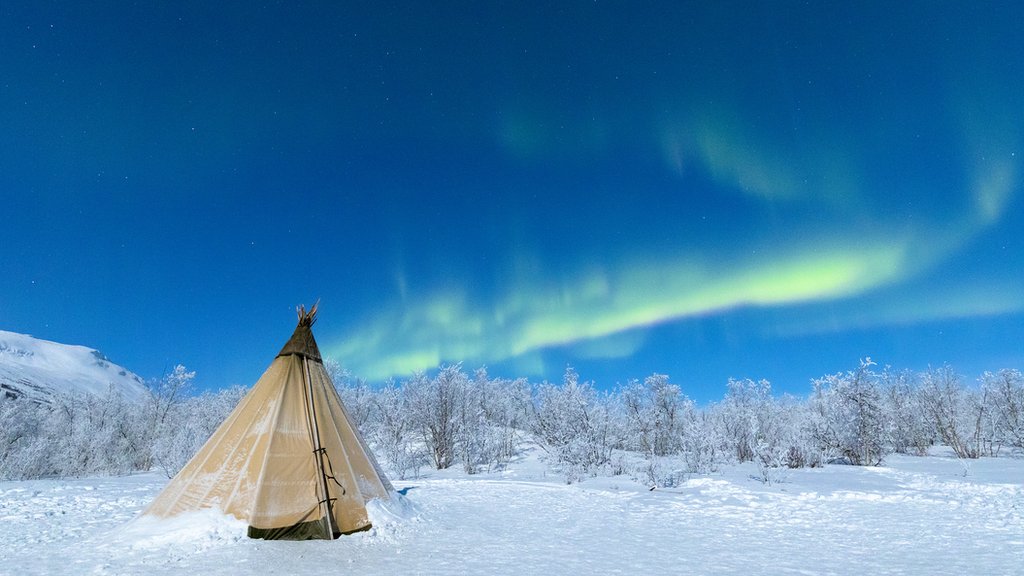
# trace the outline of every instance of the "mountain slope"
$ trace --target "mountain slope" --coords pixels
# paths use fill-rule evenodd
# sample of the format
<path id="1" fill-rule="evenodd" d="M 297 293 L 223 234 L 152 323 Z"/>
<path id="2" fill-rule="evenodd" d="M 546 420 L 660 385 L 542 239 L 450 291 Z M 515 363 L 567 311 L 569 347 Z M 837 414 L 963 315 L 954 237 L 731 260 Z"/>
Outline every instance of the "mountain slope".
<path id="1" fill-rule="evenodd" d="M 84 346 L 69 345 L 38 339 L 31 336 L 0 330 L 0 399 L 23 397 L 45 402 L 54 394 L 83 392 L 98 395 L 105 395 L 111 387 L 128 400 L 141 400 L 148 393 L 141 378 L 130 371 L 112 362 L 98 351 Z"/>

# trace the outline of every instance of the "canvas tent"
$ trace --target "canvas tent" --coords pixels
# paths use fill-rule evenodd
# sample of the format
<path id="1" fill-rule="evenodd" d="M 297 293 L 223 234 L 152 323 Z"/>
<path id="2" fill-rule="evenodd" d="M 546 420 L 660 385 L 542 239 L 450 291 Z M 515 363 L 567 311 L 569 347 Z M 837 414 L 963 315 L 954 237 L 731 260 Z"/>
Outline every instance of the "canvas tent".
<path id="1" fill-rule="evenodd" d="M 206 443 L 155 499 L 144 514 L 167 518 L 191 510 L 215 508 L 248 522 L 249 537 L 269 539 L 328 539 L 371 528 L 365 504 L 373 498 L 388 499 L 393 489 L 346 411 L 324 367 L 311 330 L 316 314 L 316 305 L 307 313 L 303 306 L 298 309 L 299 321 L 294 333 L 258 381 Z"/>

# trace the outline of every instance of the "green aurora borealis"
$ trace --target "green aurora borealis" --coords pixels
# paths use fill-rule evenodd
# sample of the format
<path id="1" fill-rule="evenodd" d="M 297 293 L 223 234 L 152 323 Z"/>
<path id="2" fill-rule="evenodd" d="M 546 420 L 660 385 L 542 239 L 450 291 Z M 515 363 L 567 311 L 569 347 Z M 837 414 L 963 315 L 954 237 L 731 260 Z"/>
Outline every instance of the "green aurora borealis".
<path id="1" fill-rule="evenodd" d="M 478 4 L 184 4 L 130 6 L 53 2 L 0 8 L 0 192 L 5 210 L 0 217 L 0 328 L 96 347 L 147 377 L 183 361 L 209 386 L 254 382 L 291 320 L 290 307 L 322 298 L 321 348 L 355 374 L 376 382 L 457 361 L 502 375 L 558 379 L 567 364 L 604 386 L 665 371 L 695 398 L 715 397 L 728 377 L 770 378 L 780 390 L 804 391 L 809 378 L 852 367 L 863 356 L 910 369 L 949 361 L 966 372 L 1024 365 L 1024 246 L 1020 232 L 1024 93 L 1020 6 L 1011 2 L 863 4 L 597 2 Z"/>

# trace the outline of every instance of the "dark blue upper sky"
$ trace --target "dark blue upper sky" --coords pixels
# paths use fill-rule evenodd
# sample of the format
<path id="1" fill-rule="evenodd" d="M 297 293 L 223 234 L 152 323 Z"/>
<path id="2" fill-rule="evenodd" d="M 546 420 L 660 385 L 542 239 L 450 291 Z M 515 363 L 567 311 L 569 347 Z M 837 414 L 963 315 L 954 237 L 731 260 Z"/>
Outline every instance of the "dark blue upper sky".
<path id="1" fill-rule="evenodd" d="M 603 387 L 662 371 L 697 399 L 719 398 L 729 377 L 769 378 L 777 388 L 804 394 L 812 377 L 855 367 L 860 358 L 913 369 L 949 362 L 972 379 L 983 369 L 1024 366 L 1024 242 L 1021 238 L 1021 160 L 1024 155 L 1024 6 L 1016 2 L 774 3 L 569 1 L 393 4 L 205 2 L 10 2 L 0 6 L 0 328 L 91 346 L 148 378 L 184 362 L 206 387 L 253 383 L 291 332 L 294 305 L 322 299 L 318 337 L 322 351 L 373 382 L 459 360 L 497 375 L 558 379 L 567 364 Z"/>

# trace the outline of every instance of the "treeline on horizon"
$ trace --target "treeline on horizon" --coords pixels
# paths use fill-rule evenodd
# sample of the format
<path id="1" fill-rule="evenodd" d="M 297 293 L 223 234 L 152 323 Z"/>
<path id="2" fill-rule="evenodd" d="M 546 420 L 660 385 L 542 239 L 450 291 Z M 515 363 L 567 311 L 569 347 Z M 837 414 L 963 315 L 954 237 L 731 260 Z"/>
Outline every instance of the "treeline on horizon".
<path id="1" fill-rule="evenodd" d="M 655 374 L 603 393 L 569 367 L 561 384 L 490 377 L 484 368 L 468 373 L 459 365 L 441 367 L 435 376 L 419 373 L 404 381 L 373 388 L 329 360 L 326 365 L 350 415 L 390 474 L 399 479 L 413 478 L 426 469 L 458 467 L 470 474 L 502 469 L 536 445 L 549 469 L 571 483 L 590 476 L 623 474 L 650 486 L 673 486 L 694 474 L 707 474 L 734 463 L 755 462 L 761 481 L 772 482 L 782 478 L 787 469 L 840 464 L 879 466 L 892 453 L 925 456 L 933 446 L 946 445 L 961 459 L 1021 453 L 1024 449 L 1024 376 L 1015 368 L 986 373 L 970 384 L 949 365 L 920 372 L 879 368 L 867 359 L 855 369 L 814 379 L 808 396 L 774 395 L 768 381 L 729 380 L 722 400 L 700 408 L 664 375 Z M 242 387 L 192 395 L 194 373 L 179 365 L 162 379 L 150 384 L 150 396 L 143 402 L 128 402 L 112 391 L 105 398 L 86 394 L 55 396 L 49 404 L 14 398 L 0 401 L 0 480 L 123 474 L 157 469 L 172 477 L 205 442 L 248 390 Z"/>

